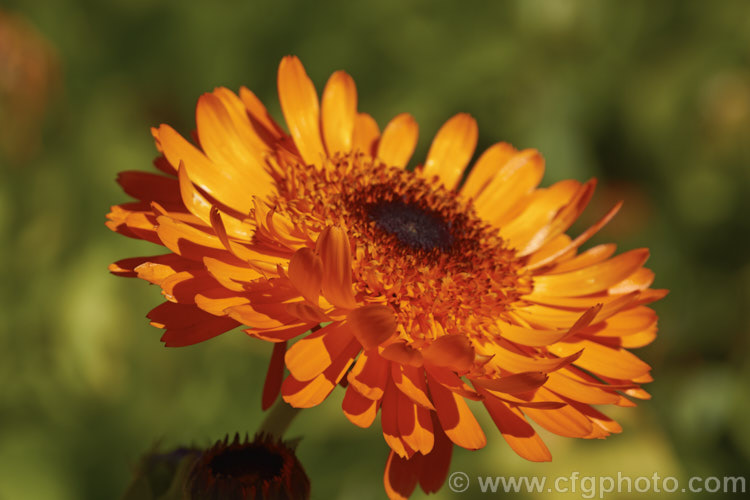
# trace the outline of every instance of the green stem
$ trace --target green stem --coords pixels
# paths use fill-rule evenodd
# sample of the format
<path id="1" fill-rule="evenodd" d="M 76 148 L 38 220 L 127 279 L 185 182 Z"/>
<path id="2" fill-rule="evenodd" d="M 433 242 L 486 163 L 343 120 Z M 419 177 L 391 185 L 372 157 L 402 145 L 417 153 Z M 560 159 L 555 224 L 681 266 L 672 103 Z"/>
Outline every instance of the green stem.
<path id="1" fill-rule="evenodd" d="M 259 427 L 258 432 L 268 434 L 277 438 L 281 439 L 295 417 L 302 409 L 292 407 L 280 398 L 268 412 L 264 420 Z"/>

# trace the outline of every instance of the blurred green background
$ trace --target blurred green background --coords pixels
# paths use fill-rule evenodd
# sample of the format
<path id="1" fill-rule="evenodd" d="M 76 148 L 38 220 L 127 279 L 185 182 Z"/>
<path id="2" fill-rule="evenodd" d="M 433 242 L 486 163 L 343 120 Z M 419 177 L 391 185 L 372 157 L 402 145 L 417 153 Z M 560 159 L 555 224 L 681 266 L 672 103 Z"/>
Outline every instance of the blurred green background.
<path id="1" fill-rule="evenodd" d="M 616 241 L 621 251 L 648 245 L 657 286 L 672 290 L 655 308 L 660 314 L 660 337 L 638 353 L 654 367 L 653 399 L 634 408 L 608 411 L 623 423 L 624 433 L 602 441 L 570 440 L 543 433 L 554 457 L 550 464 L 532 464 L 516 456 L 481 412 L 490 444 L 479 453 L 456 449 L 451 469 L 477 475 L 608 475 L 713 476 L 750 475 L 749 383 L 750 255 L 750 3 L 743 1 L 636 1 L 550 0 L 486 2 L 368 1 L 357 2 L 88 0 L 3 0 L 0 30 L 0 200 L 0 392 L 0 500 L 88 500 L 119 498 L 141 453 L 156 443 L 206 445 L 228 433 L 254 431 L 260 420 L 260 389 L 270 347 L 237 331 L 198 346 L 169 350 L 159 344 L 160 331 L 149 326 L 144 315 L 161 301 L 158 288 L 108 275 L 107 264 L 123 257 L 159 253 L 151 244 L 122 238 L 103 227 L 108 206 L 127 200 L 114 181 L 118 170 L 149 169 L 156 152 L 148 128 L 166 121 L 185 133 L 191 130 L 198 95 L 217 86 L 250 86 L 280 119 L 274 76 L 282 55 L 298 54 L 320 91 L 332 71 L 345 68 L 358 83 L 360 110 L 370 112 L 382 126 L 396 113 L 410 111 L 421 125 L 417 158 L 423 158 L 431 138 L 443 121 L 462 110 L 478 118 L 481 148 L 500 140 L 538 149 L 547 157 L 546 184 L 565 178 L 601 180 L 583 223 L 594 221 L 618 199 L 626 199 L 623 211 L 595 242 Z M 386 446 L 377 427 L 358 430 L 340 413 L 340 392 L 321 406 L 302 413 L 289 434 L 305 436 L 298 450 L 317 499 L 381 498 Z M 476 485 L 460 496 L 445 488 L 433 498 L 482 498 Z"/>

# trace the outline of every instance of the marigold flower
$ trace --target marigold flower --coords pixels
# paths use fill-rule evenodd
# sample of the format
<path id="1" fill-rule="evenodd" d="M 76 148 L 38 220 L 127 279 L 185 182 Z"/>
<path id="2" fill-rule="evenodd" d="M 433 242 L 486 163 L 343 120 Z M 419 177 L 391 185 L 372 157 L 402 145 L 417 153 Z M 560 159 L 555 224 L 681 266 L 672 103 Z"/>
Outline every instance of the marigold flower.
<path id="1" fill-rule="evenodd" d="M 168 176 L 124 171 L 117 181 L 138 201 L 113 207 L 107 225 L 116 232 L 165 246 L 169 254 L 127 259 L 110 266 L 114 274 L 139 277 L 160 286 L 167 301 L 148 313 L 153 325 L 166 329 L 162 339 L 168 347 L 198 343 L 244 324 L 248 335 L 275 343 L 262 403 L 266 409 L 280 393 L 292 407 L 312 407 L 322 402 L 340 382 L 347 382 L 342 412 L 357 426 L 369 427 L 380 410 L 383 435 L 391 450 L 384 475 L 389 498 L 408 498 L 418 482 L 426 493 L 439 490 L 446 477 L 454 444 L 469 449 L 481 449 L 487 441 L 465 399 L 481 401 L 509 445 L 521 456 L 532 461 L 550 461 L 550 453 L 527 419 L 563 437 L 599 438 L 622 431 L 619 425 L 590 405 L 634 406 L 630 398 L 649 398 L 640 385 L 650 381 L 650 367 L 627 350 L 648 344 L 656 337 L 656 314 L 645 305 L 663 297 L 667 291 L 649 289 L 655 275 L 643 266 L 649 253 L 642 248 L 613 256 L 616 246 L 604 243 L 579 253 L 579 248 L 616 214 L 619 204 L 576 238 L 564 234 L 588 204 L 596 182 L 565 181 L 539 189 L 545 165 L 539 152 L 498 142 L 482 153 L 462 181 L 477 144 L 478 126 L 471 116 L 458 113 L 440 128 L 423 163 L 413 171 L 406 169 L 417 143 L 417 124 L 409 114 L 397 115 L 381 132 L 371 116 L 358 112 L 354 80 L 343 71 L 332 74 L 320 100 L 299 59 L 284 57 L 278 72 L 279 96 L 289 135 L 276 123 L 252 91 L 242 88 L 238 96 L 222 87 L 199 98 L 195 146 L 166 124 L 152 130 L 161 155 L 154 165 Z"/>

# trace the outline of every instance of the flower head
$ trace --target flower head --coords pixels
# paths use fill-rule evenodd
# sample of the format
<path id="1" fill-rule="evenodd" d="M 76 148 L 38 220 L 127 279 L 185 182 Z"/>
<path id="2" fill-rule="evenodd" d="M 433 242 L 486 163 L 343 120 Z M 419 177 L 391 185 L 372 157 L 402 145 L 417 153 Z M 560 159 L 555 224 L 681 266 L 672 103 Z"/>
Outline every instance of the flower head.
<path id="1" fill-rule="evenodd" d="M 422 165 L 406 170 L 417 142 L 417 124 L 407 113 L 395 117 L 381 132 L 371 116 L 358 112 L 354 81 L 344 72 L 333 73 L 320 99 L 298 59 L 288 56 L 281 61 L 278 78 L 279 94 L 289 133 L 279 127 L 253 93 L 243 87 L 238 96 L 223 87 L 199 98 L 195 146 L 165 124 L 152 130 L 161 155 L 155 165 L 167 176 L 137 172 L 123 172 L 118 181 L 136 202 L 113 207 L 108 224 L 115 231 L 168 247 L 168 254 L 123 260 L 110 267 L 115 274 L 139 277 L 160 286 L 167 301 L 149 313 L 153 325 L 166 329 L 162 339 L 168 347 L 195 344 L 244 324 L 249 335 L 275 343 L 264 393 L 264 408 L 279 394 L 293 407 L 317 406 L 345 379 L 344 415 L 356 425 L 368 428 L 380 411 L 383 434 L 390 449 L 384 484 L 390 498 L 408 497 L 418 482 L 427 493 L 439 489 L 446 477 L 454 444 L 469 449 L 483 448 L 487 440 L 465 399 L 481 401 L 510 446 L 522 457 L 535 461 L 551 460 L 549 451 L 527 420 L 564 437 L 600 438 L 621 430 L 618 424 L 590 405 L 634 405 L 628 397 L 648 398 L 640 384 L 650 381 L 650 367 L 626 349 L 647 345 L 656 336 L 656 315 L 646 306 L 667 292 L 650 289 L 654 273 L 643 267 L 649 252 L 643 248 L 614 256 L 614 244 L 578 251 L 617 211 L 618 204 L 597 223 L 573 239 L 565 233 L 588 204 L 595 182 L 564 181 L 539 189 L 545 163 L 539 153 L 499 143 L 484 151 L 469 170 L 479 134 L 475 120 L 464 113 L 452 117 L 438 132 Z"/>
<path id="2" fill-rule="evenodd" d="M 251 442 L 241 441 L 237 435 L 231 443 L 227 438 L 205 451 L 192 467 L 187 482 L 186 488 L 189 500 L 307 500 L 310 496 L 310 482 L 303 468 L 290 447 L 275 438 L 267 435 L 259 435 Z"/>

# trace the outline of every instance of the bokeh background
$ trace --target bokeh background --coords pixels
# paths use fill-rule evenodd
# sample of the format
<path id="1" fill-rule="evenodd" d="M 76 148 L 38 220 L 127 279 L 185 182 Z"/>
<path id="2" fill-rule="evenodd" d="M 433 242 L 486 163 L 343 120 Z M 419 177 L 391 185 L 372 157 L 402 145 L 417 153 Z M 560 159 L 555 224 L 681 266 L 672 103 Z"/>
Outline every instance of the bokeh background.
<path id="1" fill-rule="evenodd" d="M 200 94 L 218 85 L 251 87 L 280 118 L 274 78 L 279 60 L 288 53 L 300 56 L 319 91 L 332 71 L 345 68 L 358 83 L 360 109 L 371 113 L 382 127 L 396 113 L 410 111 L 420 124 L 420 159 L 441 123 L 458 111 L 470 112 L 479 122 L 481 148 L 500 140 L 539 149 L 547 159 L 546 185 L 563 178 L 599 178 L 600 185 L 582 223 L 592 222 L 620 198 L 627 201 L 618 218 L 593 242 L 616 241 L 620 250 L 650 246 L 657 287 L 670 288 L 672 294 L 654 307 L 660 314 L 660 337 L 638 353 L 654 367 L 653 399 L 633 409 L 609 411 L 623 423 L 624 433 L 602 441 L 576 441 L 543 434 L 554 456 L 550 464 L 531 464 L 515 456 L 485 417 L 490 445 L 479 453 L 456 449 L 451 470 L 477 475 L 617 475 L 703 476 L 750 475 L 749 251 L 750 217 L 750 3 L 743 0 L 598 2 L 591 0 L 432 2 L 427 0 L 339 2 L 127 0 L 3 0 L 0 9 L 0 317 L 0 500 L 87 500 L 119 498 L 141 453 L 155 445 L 208 444 L 228 433 L 254 431 L 260 421 L 260 389 L 270 347 L 237 331 L 192 348 L 165 349 L 144 315 L 161 301 L 158 288 L 108 275 L 107 264 L 123 257 L 155 253 L 150 244 L 116 236 L 103 226 L 108 206 L 127 200 L 114 181 L 118 170 L 149 169 L 155 152 L 148 127 L 167 122 L 186 134 L 194 127 L 194 106 Z M 377 428 L 358 430 L 340 413 L 340 393 L 318 408 L 303 412 L 289 433 L 304 437 L 298 449 L 318 499 L 381 498 L 386 446 Z M 434 499 L 482 497 L 476 485 L 460 496 L 445 488 Z"/>

